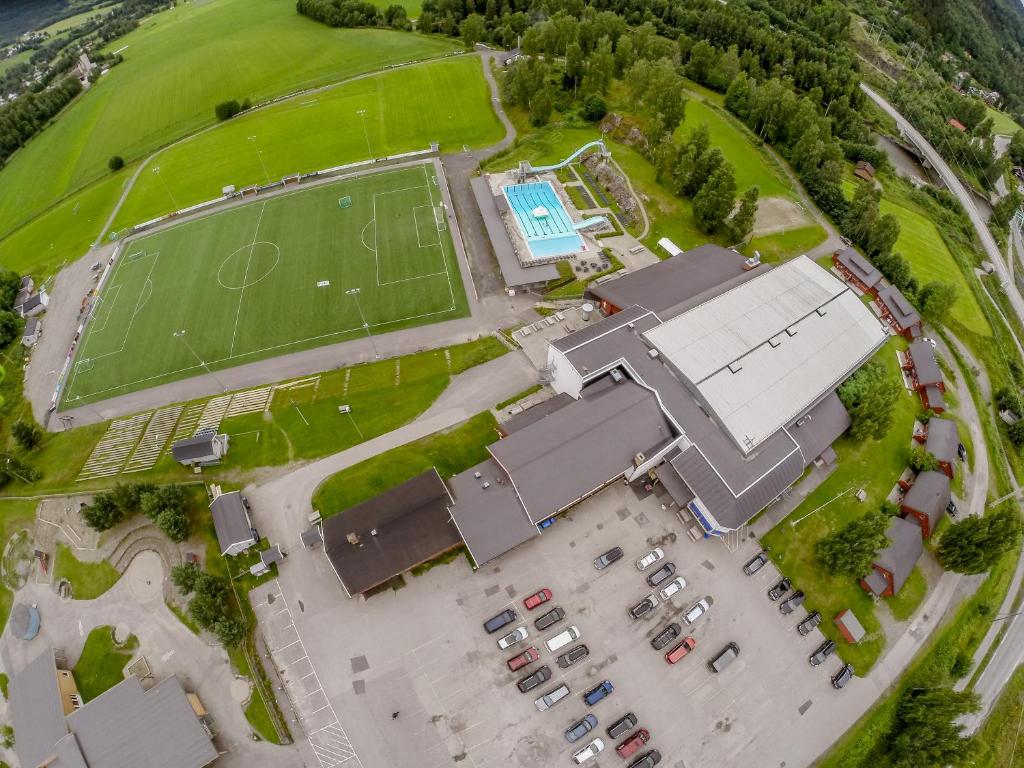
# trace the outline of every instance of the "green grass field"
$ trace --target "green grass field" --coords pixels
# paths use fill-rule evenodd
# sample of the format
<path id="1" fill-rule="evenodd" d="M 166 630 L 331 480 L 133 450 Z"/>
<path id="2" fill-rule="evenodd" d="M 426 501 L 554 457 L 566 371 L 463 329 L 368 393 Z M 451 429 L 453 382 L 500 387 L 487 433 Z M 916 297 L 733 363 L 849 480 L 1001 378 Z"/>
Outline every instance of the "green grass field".
<path id="1" fill-rule="evenodd" d="M 750 242 L 741 252 L 748 256 L 753 256 L 754 251 L 758 251 L 761 255 L 763 261 L 770 263 L 787 259 L 803 254 L 824 242 L 828 236 L 823 227 L 815 225 L 770 234 L 752 238 Z"/>
<path id="2" fill-rule="evenodd" d="M 419 164 L 297 191 L 230 209 L 130 241 L 124 247 L 93 312 L 64 393 L 64 402 L 68 407 L 202 373 L 302 349 L 465 315 L 468 307 L 432 164 Z M 339 199 L 350 196 L 351 206 L 341 209 Z"/>
<path id="3" fill-rule="evenodd" d="M 4 235 L 72 192 L 106 174 L 108 159 L 116 153 L 131 161 L 191 131 L 214 122 L 213 106 L 226 99 L 261 99 L 338 80 L 387 65 L 444 54 L 458 47 L 455 41 L 410 33 L 363 29 L 333 29 L 297 14 L 294 3 L 283 0 L 221 0 L 186 3 L 147 19 L 141 28 L 111 43 L 107 51 L 120 50 L 125 60 L 100 80 L 55 122 L 12 159 L 0 174 L 0 185 L 19 194 L 0 195 L 0 235 Z"/>
<path id="4" fill-rule="evenodd" d="M 55 558 L 53 576 L 55 583 L 65 579 L 71 584 L 73 600 L 89 600 L 97 598 L 113 587 L 120 577 L 120 573 L 109 563 L 105 561 L 94 562 L 78 560 L 70 548 L 58 543 Z"/>
<path id="5" fill-rule="evenodd" d="M 986 107 L 987 116 L 993 118 L 993 133 L 1011 136 L 1015 134 L 1017 131 L 1022 129 L 1022 126 L 1018 125 L 1010 116 L 1003 112 L 990 107 Z"/>
<path id="6" fill-rule="evenodd" d="M 138 643 L 134 636 L 130 636 L 124 646 L 116 646 L 113 640 L 113 626 L 99 626 L 90 631 L 81 655 L 72 672 L 79 692 L 85 702 L 89 702 L 124 680 L 123 669 L 131 660 Z"/>
<path id="7" fill-rule="evenodd" d="M 479 58 L 466 56 L 384 73 L 238 118 L 161 153 L 151 166 L 160 168 L 159 177 L 147 169 L 139 179 L 118 215 L 113 229 L 124 228 L 177 208 L 217 197 L 225 185 L 261 183 L 293 173 L 312 171 L 370 157 L 428 148 L 434 140 L 447 150 L 460 149 L 463 145 L 482 146 L 499 140 L 505 133 L 492 107 Z"/>

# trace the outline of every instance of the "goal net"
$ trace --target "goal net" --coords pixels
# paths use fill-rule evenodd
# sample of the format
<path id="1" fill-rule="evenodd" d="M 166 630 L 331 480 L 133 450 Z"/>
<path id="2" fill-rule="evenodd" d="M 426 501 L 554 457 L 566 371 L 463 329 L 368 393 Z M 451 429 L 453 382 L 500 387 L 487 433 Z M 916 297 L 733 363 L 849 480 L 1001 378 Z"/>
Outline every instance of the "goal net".
<path id="1" fill-rule="evenodd" d="M 434 206 L 434 216 L 436 225 L 439 232 L 446 230 L 447 226 L 444 205 Z"/>

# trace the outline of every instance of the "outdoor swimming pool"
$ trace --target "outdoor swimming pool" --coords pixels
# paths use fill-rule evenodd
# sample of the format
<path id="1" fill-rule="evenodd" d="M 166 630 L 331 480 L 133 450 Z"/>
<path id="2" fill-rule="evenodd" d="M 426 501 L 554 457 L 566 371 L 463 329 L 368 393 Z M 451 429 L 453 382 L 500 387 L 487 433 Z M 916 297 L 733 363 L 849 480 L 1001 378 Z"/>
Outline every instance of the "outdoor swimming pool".
<path id="1" fill-rule="evenodd" d="M 550 182 L 543 181 L 504 186 L 503 191 L 533 259 L 545 259 L 584 251 L 584 243 Z"/>

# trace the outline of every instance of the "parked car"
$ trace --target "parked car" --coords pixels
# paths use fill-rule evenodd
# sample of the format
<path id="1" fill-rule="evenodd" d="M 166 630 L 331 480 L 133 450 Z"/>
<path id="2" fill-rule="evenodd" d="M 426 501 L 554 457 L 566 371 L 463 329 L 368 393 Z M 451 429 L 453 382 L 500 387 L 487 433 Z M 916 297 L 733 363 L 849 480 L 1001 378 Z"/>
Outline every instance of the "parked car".
<path id="1" fill-rule="evenodd" d="M 686 581 L 682 576 L 678 576 L 667 584 L 659 593 L 663 601 L 667 601 L 682 590 L 686 585 Z"/>
<path id="2" fill-rule="evenodd" d="M 664 552 L 659 546 L 636 561 L 636 566 L 638 570 L 642 571 L 660 560 L 664 558 Z"/>
<path id="3" fill-rule="evenodd" d="M 531 647 L 507 661 L 507 665 L 510 671 L 516 671 L 538 660 L 539 658 L 539 650 L 535 647 Z"/>
<path id="4" fill-rule="evenodd" d="M 615 690 L 613 685 L 609 680 L 605 680 L 585 693 L 583 697 L 586 704 L 592 706 L 610 695 Z"/>
<path id="5" fill-rule="evenodd" d="M 597 570 L 602 570 L 606 568 L 623 557 L 623 550 L 619 547 L 614 547 L 601 555 L 594 560 L 594 565 Z"/>
<path id="6" fill-rule="evenodd" d="M 713 604 L 713 600 L 711 596 L 706 596 L 693 604 L 683 617 L 684 621 L 688 624 L 692 624 L 707 612 Z"/>
<path id="7" fill-rule="evenodd" d="M 557 663 L 560 668 L 565 669 L 570 667 L 577 662 L 585 658 L 589 655 L 589 648 L 584 644 L 580 644 L 557 657 Z"/>
<path id="8" fill-rule="evenodd" d="M 582 738 L 596 727 L 598 723 L 597 717 L 592 714 L 587 714 L 584 718 L 578 721 L 565 731 L 565 737 L 571 744 Z"/>
<path id="9" fill-rule="evenodd" d="M 492 634 L 502 628 L 516 620 L 517 614 L 514 609 L 507 609 L 483 623 L 484 628 L 487 632 Z"/>
<path id="10" fill-rule="evenodd" d="M 550 610 L 539 617 L 535 622 L 535 626 L 538 631 L 545 631 L 559 621 L 565 618 L 565 611 L 559 607 L 555 607 Z"/>
<path id="11" fill-rule="evenodd" d="M 803 591 L 798 590 L 791 595 L 785 600 L 780 603 L 779 609 L 782 614 L 790 614 L 798 607 L 802 605 L 805 601 L 805 595 Z"/>
<path id="12" fill-rule="evenodd" d="M 784 577 L 775 585 L 769 590 L 768 595 L 769 599 L 773 601 L 777 600 L 791 588 L 791 579 Z"/>
<path id="13" fill-rule="evenodd" d="M 525 693 L 537 687 L 551 678 L 551 672 L 550 667 L 544 665 L 531 674 L 518 681 L 517 686 L 521 692 Z"/>
<path id="14" fill-rule="evenodd" d="M 958 456 L 961 461 L 967 461 L 967 449 L 963 443 L 958 443 L 958 449 L 957 447 Z"/>
<path id="15" fill-rule="evenodd" d="M 665 657 L 668 664 L 675 664 L 683 658 L 696 647 L 696 640 L 691 636 L 687 636 L 683 641 L 666 653 Z"/>
<path id="16" fill-rule="evenodd" d="M 656 587 L 673 576 L 675 572 L 675 566 L 671 561 L 646 577 L 646 580 L 649 586 Z"/>
<path id="17" fill-rule="evenodd" d="M 552 593 L 550 589 L 544 588 L 531 595 L 524 600 L 525 609 L 532 610 L 546 602 L 550 601 L 552 598 Z"/>
<path id="18" fill-rule="evenodd" d="M 666 627 L 651 640 L 651 644 L 654 650 L 661 650 L 678 638 L 681 633 L 681 626 L 677 623 L 673 622 Z"/>
<path id="19" fill-rule="evenodd" d="M 748 576 L 756 574 L 759 571 L 769 562 L 767 550 L 763 550 L 756 555 L 744 564 L 743 571 Z"/>
<path id="20" fill-rule="evenodd" d="M 517 644 L 528 637 L 528 632 L 525 626 L 520 626 L 498 640 L 497 644 L 500 649 L 505 650 Z"/>
<path id="21" fill-rule="evenodd" d="M 558 634 L 547 640 L 545 644 L 550 652 L 555 651 L 580 637 L 580 630 L 575 626 L 571 626 Z"/>
<path id="22" fill-rule="evenodd" d="M 567 685 L 562 684 L 545 695 L 535 700 L 535 705 L 539 711 L 546 711 L 559 702 L 563 700 L 570 694 L 570 690 Z"/>
<path id="23" fill-rule="evenodd" d="M 821 623 L 822 619 L 821 615 L 818 611 L 814 611 L 797 624 L 797 631 L 802 635 L 806 636 Z"/>
<path id="24" fill-rule="evenodd" d="M 604 749 L 604 742 L 601 738 L 596 738 L 587 745 L 573 754 L 573 759 L 576 764 L 581 764 L 594 757 Z"/>
<path id="25" fill-rule="evenodd" d="M 650 733 L 645 729 L 639 729 L 621 744 L 616 748 L 616 752 L 621 758 L 625 759 L 630 757 L 642 749 L 646 743 L 650 741 Z"/>
<path id="26" fill-rule="evenodd" d="M 836 649 L 835 641 L 827 640 L 821 644 L 809 658 L 809 663 L 813 666 L 817 666 L 823 663 L 828 657 L 834 653 Z"/>
<path id="27" fill-rule="evenodd" d="M 658 601 L 653 593 L 648 595 L 630 609 L 629 614 L 634 619 L 639 619 L 651 612 L 657 607 Z"/>
<path id="28" fill-rule="evenodd" d="M 724 649 L 708 662 L 708 666 L 711 671 L 717 673 L 722 671 L 738 658 L 740 650 L 738 646 L 735 642 L 729 642 Z"/>
<path id="29" fill-rule="evenodd" d="M 946 509 L 947 513 L 954 517 L 958 514 L 958 507 L 955 501 L 951 500 L 947 504 Z"/>
<path id="30" fill-rule="evenodd" d="M 844 664 L 842 668 L 831 678 L 831 682 L 834 688 L 838 689 L 842 689 L 845 685 L 851 681 L 854 675 L 854 670 L 851 664 Z"/>
<path id="31" fill-rule="evenodd" d="M 606 732 L 611 739 L 617 739 L 625 734 L 630 732 L 637 724 L 637 717 L 631 712 L 629 712 L 607 728 Z"/>
<path id="32" fill-rule="evenodd" d="M 628 768 L 653 768 L 661 762 L 661 754 L 656 750 L 651 750 L 643 755 L 635 761 L 629 764 Z"/>

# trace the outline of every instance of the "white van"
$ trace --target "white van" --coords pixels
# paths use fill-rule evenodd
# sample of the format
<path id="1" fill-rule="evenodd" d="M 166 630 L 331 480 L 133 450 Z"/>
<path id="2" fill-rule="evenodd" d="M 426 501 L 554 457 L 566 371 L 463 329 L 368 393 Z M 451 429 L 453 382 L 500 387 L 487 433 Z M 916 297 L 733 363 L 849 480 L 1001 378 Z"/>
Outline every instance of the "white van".
<path id="1" fill-rule="evenodd" d="M 580 631 L 577 626 L 572 626 L 567 629 L 547 640 L 545 644 L 549 651 L 553 652 L 576 640 L 580 637 Z"/>

